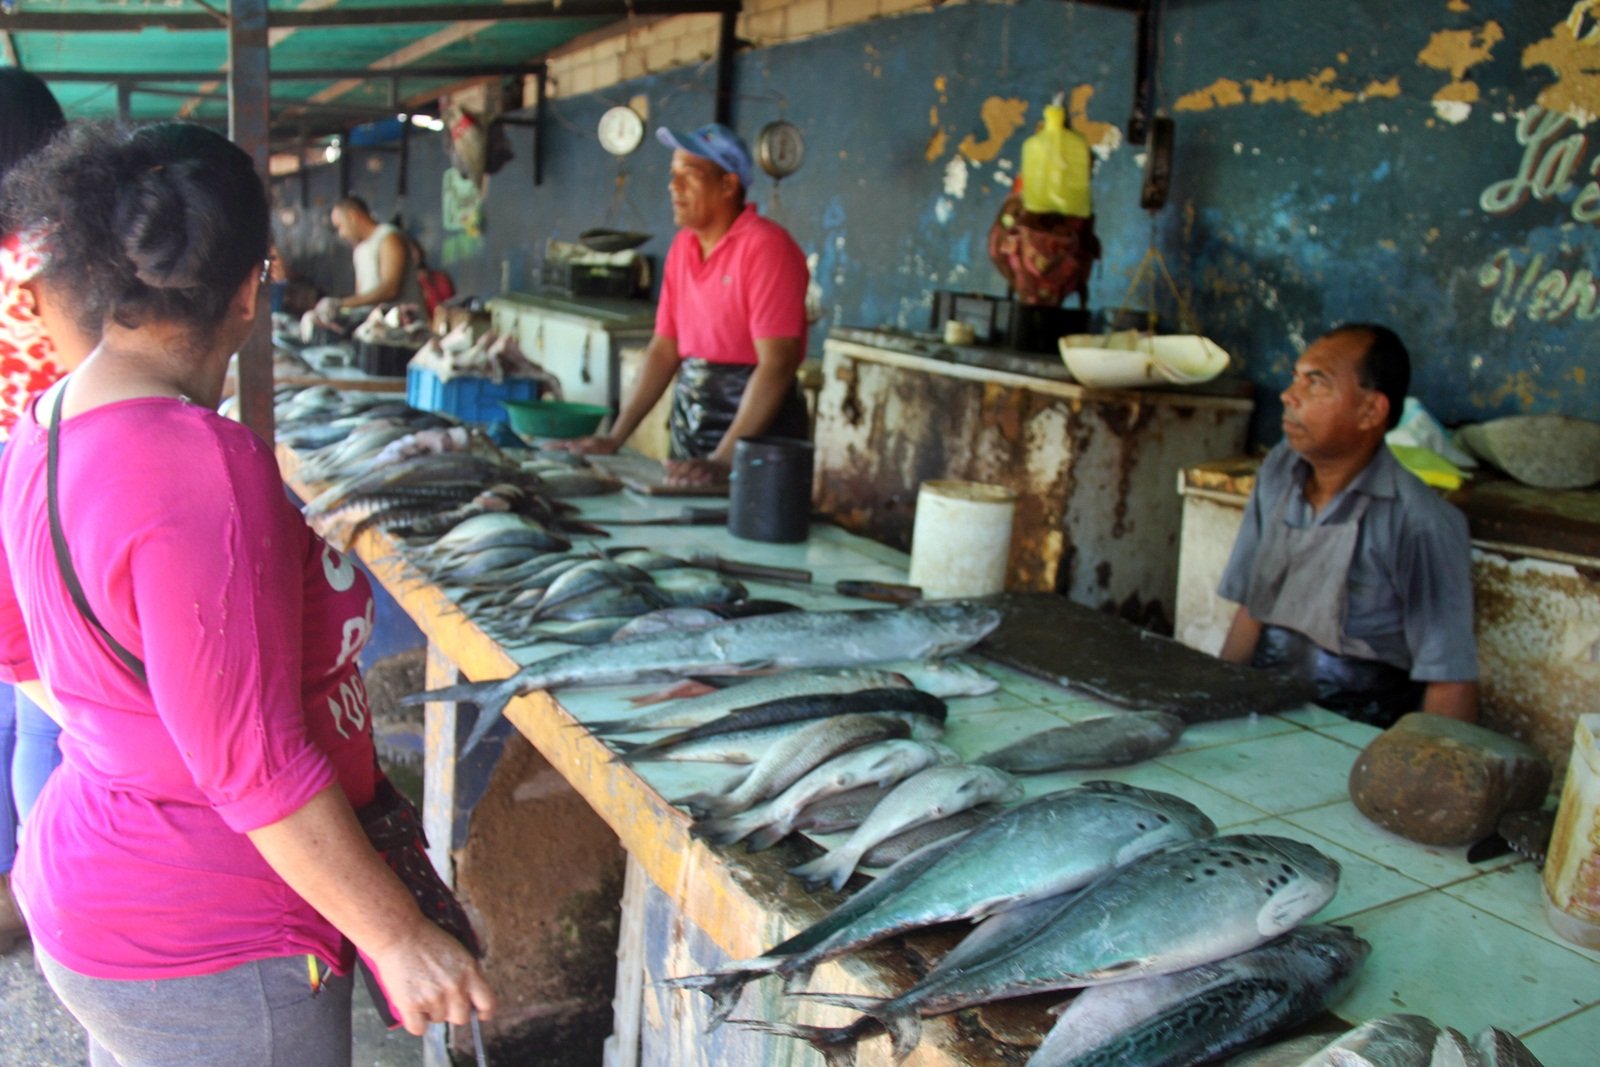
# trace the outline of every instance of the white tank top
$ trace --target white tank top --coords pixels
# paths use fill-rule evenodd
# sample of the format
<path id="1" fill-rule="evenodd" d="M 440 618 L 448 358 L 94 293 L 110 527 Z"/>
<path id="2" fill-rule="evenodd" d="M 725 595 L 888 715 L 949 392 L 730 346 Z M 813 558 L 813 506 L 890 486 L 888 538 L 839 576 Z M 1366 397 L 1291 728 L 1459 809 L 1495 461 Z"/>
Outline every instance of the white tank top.
<path id="1" fill-rule="evenodd" d="M 389 234 L 397 234 L 405 241 L 404 234 L 391 224 L 379 223 L 366 239 L 353 246 L 352 255 L 358 293 L 365 293 L 378 286 L 381 280 L 380 261 L 380 247 Z M 423 303 L 422 295 L 415 276 L 416 267 L 409 240 L 406 244 L 406 265 L 403 275 L 399 302 L 419 304 Z"/>

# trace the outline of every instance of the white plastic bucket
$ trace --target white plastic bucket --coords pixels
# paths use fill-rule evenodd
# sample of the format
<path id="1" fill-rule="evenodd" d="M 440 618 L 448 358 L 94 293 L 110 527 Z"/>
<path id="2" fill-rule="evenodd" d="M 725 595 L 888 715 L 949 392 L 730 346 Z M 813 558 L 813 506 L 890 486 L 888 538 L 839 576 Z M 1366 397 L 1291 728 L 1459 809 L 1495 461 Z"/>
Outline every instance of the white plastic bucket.
<path id="1" fill-rule="evenodd" d="M 967 481 L 940 480 L 925 482 L 920 486 L 914 523 L 909 580 L 929 599 L 985 596 L 1004 592 L 1017 493 L 1003 487 Z"/>

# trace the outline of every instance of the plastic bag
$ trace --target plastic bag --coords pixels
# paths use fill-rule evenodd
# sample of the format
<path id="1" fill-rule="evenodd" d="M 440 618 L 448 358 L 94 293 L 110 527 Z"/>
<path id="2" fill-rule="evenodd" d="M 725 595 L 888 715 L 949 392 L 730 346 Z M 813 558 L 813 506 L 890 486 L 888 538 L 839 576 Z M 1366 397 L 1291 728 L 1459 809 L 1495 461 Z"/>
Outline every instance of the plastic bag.
<path id="1" fill-rule="evenodd" d="M 1406 397 L 1401 418 L 1397 426 L 1386 435 L 1386 440 L 1392 445 L 1419 447 L 1436 453 L 1458 468 L 1475 468 L 1479 465 L 1474 457 L 1457 446 L 1452 436 L 1415 397 Z"/>

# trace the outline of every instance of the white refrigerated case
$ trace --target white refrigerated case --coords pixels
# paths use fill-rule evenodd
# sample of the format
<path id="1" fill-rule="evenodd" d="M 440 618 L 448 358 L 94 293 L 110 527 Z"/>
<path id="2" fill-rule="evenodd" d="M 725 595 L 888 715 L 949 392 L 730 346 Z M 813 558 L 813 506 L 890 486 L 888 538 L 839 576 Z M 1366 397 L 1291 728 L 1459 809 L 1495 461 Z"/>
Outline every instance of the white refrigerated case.
<path id="1" fill-rule="evenodd" d="M 621 394 L 620 350 L 647 342 L 653 330 L 655 304 L 645 300 L 573 297 L 557 294 L 508 293 L 490 300 L 489 309 L 495 331 L 515 336 L 524 353 L 560 380 L 565 400 L 610 406 L 615 412 Z"/>

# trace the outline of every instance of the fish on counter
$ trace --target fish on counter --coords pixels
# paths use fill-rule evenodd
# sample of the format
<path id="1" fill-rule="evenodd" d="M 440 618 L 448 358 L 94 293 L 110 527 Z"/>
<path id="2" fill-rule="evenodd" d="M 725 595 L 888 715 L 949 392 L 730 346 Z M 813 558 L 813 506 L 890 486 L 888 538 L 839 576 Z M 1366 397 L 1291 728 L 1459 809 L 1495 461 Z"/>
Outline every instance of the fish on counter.
<path id="1" fill-rule="evenodd" d="M 509 700 L 539 690 L 677 679 L 688 676 L 746 673 L 765 668 L 838 667 L 947 655 L 970 648 L 999 625 L 1002 613 L 989 606 L 968 602 L 943 602 L 894 609 L 788 613 L 733 620 L 699 630 L 648 635 L 598 646 L 578 648 L 526 666 L 505 680 L 468 683 L 404 697 L 402 702 L 455 701 L 476 703 L 481 711 L 462 750 L 469 753 L 502 715 Z"/>
<path id="2" fill-rule="evenodd" d="M 1186 723 L 1178 717 L 1161 711 L 1127 711 L 1081 720 L 1034 734 L 974 760 L 978 764 L 996 767 L 1011 773 L 1042 773 L 1061 770 L 1104 768 L 1140 762 L 1170 748 L 1183 732 Z"/>
<path id="3" fill-rule="evenodd" d="M 892 999 L 807 993 L 825 1002 L 864 1011 L 864 1019 L 843 1028 L 815 1028 L 798 1033 L 820 1050 L 851 1048 L 860 1038 L 882 1026 L 890 1031 L 897 1057 L 903 1058 L 920 1042 L 920 1019 L 1007 997 L 1125 981 L 1186 970 L 1249 950 L 1289 931 L 1329 902 L 1337 890 L 1339 865 L 1306 843 L 1274 836 L 1241 834 L 1178 845 L 1135 860 L 1100 879 L 1068 903 L 1035 934 L 1004 953 L 922 981 Z"/>
<path id="4" fill-rule="evenodd" d="M 1070 1001 L 1026 1067 L 1172 1067 L 1202 1063 L 1264 1037 L 1308 1022 L 1347 993 L 1371 947 L 1347 927 L 1316 925 L 1298 928 L 1269 943 L 1225 959 L 1168 975 L 1091 987 Z"/>
<path id="5" fill-rule="evenodd" d="M 670 631 L 675 632 L 715 625 L 732 619 L 799 611 L 799 606 L 788 602 L 761 598 L 686 607 L 669 607 L 635 617 L 613 635 L 615 640 Z"/>
<path id="6" fill-rule="evenodd" d="M 938 743 L 899 738 L 850 750 L 817 766 L 774 797 L 736 813 L 698 821 L 692 829 L 692 835 L 725 846 L 750 838 L 750 851 L 760 851 L 792 832 L 795 819 L 808 803 L 866 785 L 889 786 L 927 767 L 952 765 L 960 761 L 958 755 Z"/>
<path id="7" fill-rule="evenodd" d="M 659 753 L 709 737 L 844 715 L 869 714 L 904 717 L 914 736 L 940 735 L 948 713 L 946 702 L 938 698 L 904 686 L 848 692 L 812 694 L 783 697 L 733 711 L 697 726 L 673 733 L 648 743 L 610 742 L 622 751 L 625 763 L 657 758 Z"/>
<path id="8" fill-rule="evenodd" d="M 725 791 L 696 793 L 673 802 L 707 816 L 724 817 L 736 814 L 787 789 L 814 768 L 842 753 L 874 742 L 907 736 L 909 728 L 903 721 L 885 716 L 861 715 L 842 715 L 812 722 L 773 743 L 739 780 Z"/>
<path id="9" fill-rule="evenodd" d="M 824 834 L 853 830 L 866 818 L 892 787 L 865 786 L 808 804 L 796 817 L 794 827 L 795 832 Z"/>
<path id="10" fill-rule="evenodd" d="M 879 870 L 892 866 L 910 854 L 936 842 L 962 837 L 986 823 L 1003 810 L 1003 805 L 988 803 L 964 809 L 947 816 L 916 825 L 884 839 L 865 851 L 856 865 L 858 871 Z"/>
<path id="11" fill-rule="evenodd" d="M 623 734 L 668 729 L 692 729 L 731 713 L 784 698 L 856 693 L 861 691 L 913 687 L 904 674 L 875 668 L 843 668 L 788 671 L 737 682 L 733 685 L 696 696 L 669 701 L 637 715 L 619 719 L 597 720 L 579 724 L 599 735 Z"/>
<path id="12" fill-rule="evenodd" d="M 992 768 L 964 765 L 929 768 L 898 784 L 844 842 L 817 859 L 791 869 L 791 873 L 813 885 L 826 883 L 836 890 L 840 889 L 868 850 L 887 839 L 923 823 L 935 821 L 967 809 L 993 802 L 1004 803 L 1021 797 L 1021 787 L 1010 775 Z"/>
<path id="13" fill-rule="evenodd" d="M 705 990 L 714 1000 L 713 1017 L 725 1017 L 743 984 L 770 971 L 791 978 L 807 974 L 817 965 L 893 935 L 946 922 L 978 921 L 1083 888 L 1118 867 L 1169 846 L 1212 836 L 1216 827 L 1195 805 L 1175 796 L 1117 783 L 1096 781 L 1041 797 L 1003 812 L 950 846 L 916 879 L 853 922 L 840 925 L 835 912 L 819 922 L 835 931 L 803 952 L 792 951 L 793 938 L 752 960 L 734 962 L 714 974 L 674 980 L 673 984 Z M 982 924 L 954 951 L 974 954 L 968 943 L 988 924 Z"/>
<path id="14" fill-rule="evenodd" d="M 1419 1015 L 1399 1013 L 1374 1018 L 1338 1037 L 1292 1067 L 1541 1067 L 1539 1062 L 1520 1040 L 1503 1030 L 1487 1027 L 1469 1042 L 1460 1032 Z"/>

